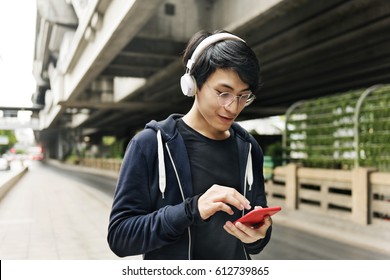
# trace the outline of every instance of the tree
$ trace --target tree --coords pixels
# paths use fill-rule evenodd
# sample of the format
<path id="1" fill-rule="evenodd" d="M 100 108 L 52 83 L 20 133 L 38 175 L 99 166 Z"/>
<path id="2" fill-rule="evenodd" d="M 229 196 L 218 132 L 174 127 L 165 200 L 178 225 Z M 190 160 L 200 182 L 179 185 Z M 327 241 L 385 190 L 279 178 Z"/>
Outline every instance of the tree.
<path id="1" fill-rule="evenodd" d="M 10 130 L 0 130 L 0 138 L 5 139 L 8 141 L 0 142 L 0 155 L 5 153 L 11 148 L 12 148 L 17 141 L 14 131 Z"/>

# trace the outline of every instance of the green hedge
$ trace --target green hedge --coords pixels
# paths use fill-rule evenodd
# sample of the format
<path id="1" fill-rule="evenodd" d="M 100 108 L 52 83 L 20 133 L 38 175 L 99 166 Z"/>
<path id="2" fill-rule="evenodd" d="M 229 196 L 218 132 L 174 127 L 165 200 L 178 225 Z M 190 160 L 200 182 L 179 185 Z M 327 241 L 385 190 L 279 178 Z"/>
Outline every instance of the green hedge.
<path id="1" fill-rule="evenodd" d="M 286 116 L 286 127 L 284 143 L 284 149 L 287 161 L 300 163 L 304 166 L 310 167 L 350 169 L 357 165 L 376 168 L 383 171 L 390 171 L 390 85 L 385 85 L 374 88 L 367 94 L 367 89 L 360 89 L 316 99 L 309 100 L 295 104 Z M 359 109 L 357 105 L 360 97 L 364 101 Z M 358 117 L 356 125 L 355 113 Z M 356 135 L 356 126 L 358 135 Z"/>

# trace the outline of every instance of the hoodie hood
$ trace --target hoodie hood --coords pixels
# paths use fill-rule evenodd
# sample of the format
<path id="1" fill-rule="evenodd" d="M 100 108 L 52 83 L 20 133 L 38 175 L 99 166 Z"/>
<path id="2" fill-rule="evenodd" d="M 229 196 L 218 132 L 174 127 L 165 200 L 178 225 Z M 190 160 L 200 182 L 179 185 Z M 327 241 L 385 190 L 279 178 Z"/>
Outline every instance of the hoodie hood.
<path id="1" fill-rule="evenodd" d="M 159 184 L 159 188 L 164 200 L 164 195 L 166 188 L 166 181 L 165 162 L 164 147 L 164 143 L 168 143 L 178 132 L 176 128 L 176 120 L 184 116 L 183 115 L 177 114 L 173 114 L 166 119 L 162 121 L 158 122 L 154 120 L 151 121 L 144 127 L 152 129 L 156 131 L 157 142 L 158 160 Z M 180 185 L 179 177 L 177 179 Z"/>

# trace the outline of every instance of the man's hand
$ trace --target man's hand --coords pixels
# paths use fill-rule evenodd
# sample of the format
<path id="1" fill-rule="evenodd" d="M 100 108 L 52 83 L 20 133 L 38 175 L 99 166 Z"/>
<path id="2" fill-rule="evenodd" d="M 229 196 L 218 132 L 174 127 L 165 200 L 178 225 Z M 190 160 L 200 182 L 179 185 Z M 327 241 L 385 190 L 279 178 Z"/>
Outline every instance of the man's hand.
<path id="1" fill-rule="evenodd" d="M 246 243 L 252 243 L 264 238 L 268 229 L 272 224 L 272 220 L 269 216 L 264 219 L 264 223 L 259 227 L 255 227 L 243 224 L 243 223 L 238 222 L 235 224 L 229 221 L 225 222 L 224 229 L 230 234 L 241 240 L 241 242 Z M 259 206 L 254 207 L 258 209 Z"/>
<path id="2" fill-rule="evenodd" d="M 233 211 L 229 205 L 233 206 L 240 210 L 246 209 L 250 210 L 250 202 L 241 194 L 236 190 L 234 188 L 217 185 L 213 185 L 210 189 L 207 190 L 204 194 L 199 197 L 198 203 L 198 207 L 200 215 L 203 220 L 207 219 L 219 211 L 225 212 L 233 216 Z"/>

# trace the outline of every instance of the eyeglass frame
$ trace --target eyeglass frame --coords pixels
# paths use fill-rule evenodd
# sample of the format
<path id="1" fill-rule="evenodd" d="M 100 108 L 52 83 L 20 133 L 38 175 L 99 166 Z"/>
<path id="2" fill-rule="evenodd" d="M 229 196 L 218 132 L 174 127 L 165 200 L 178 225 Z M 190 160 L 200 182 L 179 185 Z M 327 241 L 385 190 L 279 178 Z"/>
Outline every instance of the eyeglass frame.
<path id="1" fill-rule="evenodd" d="M 244 108 L 250 105 L 256 98 L 256 97 L 249 89 L 248 93 L 239 95 L 236 95 L 230 92 L 223 92 L 219 93 L 219 91 L 211 87 L 206 83 L 204 84 L 210 89 L 216 92 L 218 103 L 221 107 L 227 107 L 231 105 L 235 100 L 236 99 L 238 99 L 238 104 L 240 107 L 244 107 Z M 220 100 L 223 95 L 229 95 L 233 97 L 231 99 L 228 104 L 222 105 Z M 241 98 L 247 95 L 248 95 L 248 98 L 245 104 L 241 104 Z"/>

